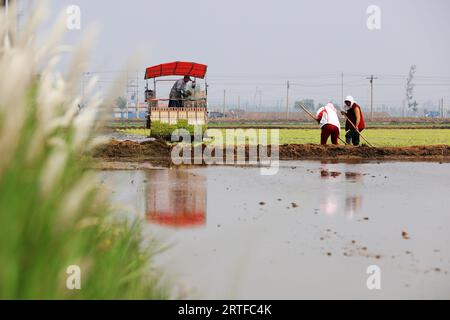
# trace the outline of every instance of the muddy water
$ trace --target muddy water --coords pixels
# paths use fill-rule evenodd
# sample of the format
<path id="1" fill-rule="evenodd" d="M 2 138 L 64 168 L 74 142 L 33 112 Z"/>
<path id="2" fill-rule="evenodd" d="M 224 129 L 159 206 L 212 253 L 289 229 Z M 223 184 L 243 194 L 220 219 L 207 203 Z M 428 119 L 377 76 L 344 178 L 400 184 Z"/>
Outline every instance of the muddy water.
<path id="1" fill-rule="evenodd" d="M 347 299 L 382 298 L 450 298 L 450 214 L 448 198 L 450 187 L 450 165 L 427 163 L 390 163 L 338 164 L 314 162 L 283 162 L 279 173 L 274 176 L 261 176 L 258 168 L 217 167 L 136 171 L 106 171 L 99 173 L 101 183 L 110 187 L 112 200 L 122 210 L 146 219 L 145 232 L 173 245 L 156 260 L 157 265 L 165 270 L 166 280 L 174 284 L 174 296 L 205 299 L 228 298 L 258 299 L 339 298 Z M 377 265 L 381 272 L 381 290 L 369 290 L 367 286 L 367 267 Z"/>

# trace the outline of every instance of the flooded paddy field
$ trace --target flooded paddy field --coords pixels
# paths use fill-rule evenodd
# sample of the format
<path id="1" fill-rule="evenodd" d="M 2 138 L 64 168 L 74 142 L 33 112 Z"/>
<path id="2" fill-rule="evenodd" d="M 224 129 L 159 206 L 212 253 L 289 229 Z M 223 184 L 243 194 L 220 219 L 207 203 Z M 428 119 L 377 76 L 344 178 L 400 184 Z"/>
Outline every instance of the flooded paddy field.
<path id="1" fill-rule="evenodd" d="M 147 169 L 98 171 L 98 181 L 106 187 L 115 206 L 132 217 L 145 218 L 144 231 L 147 237 L 157 238 L 170 247 L 157 257 L 156 265 L 164 271 L 165 280 L 173 285 L 173 297 L 208 299 L 305 299 L 320 298 L 365 299 L 448 298 L 450 294 L 450 212 L 447 199 L 450 189 L 450 164 L 415 162 L 332 163 L 313 161 L 282 161 L 279 173 L 273 176 L 261 176 L 259 168 L 243 167 L 204 167 Z M 367 280 L 371 276 L 366 272 L 371 265 L 380 269 L 381 290 L 368 290 Z"/>

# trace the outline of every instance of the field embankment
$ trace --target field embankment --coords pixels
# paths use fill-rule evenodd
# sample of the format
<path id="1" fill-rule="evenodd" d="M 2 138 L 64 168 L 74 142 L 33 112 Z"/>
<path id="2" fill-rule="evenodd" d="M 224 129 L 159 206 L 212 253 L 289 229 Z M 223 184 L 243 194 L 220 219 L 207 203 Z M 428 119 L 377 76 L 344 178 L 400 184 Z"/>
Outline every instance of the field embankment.
<path id="1" fill-rule="evenodd" d="M 366 146 L 357 147 L 347 146 L 324 146 L 313 144 L 285 144 L 279 146 L 279 156 L 280 160 L 329 160 L 344 161 L 355 160 L 368 161 L 372 160 L 387 161 L 400 160 L 423 161 L 450 162 L 450 145 L 421 146 L 401 147 L 387 147 L 373 148 Z M 166 142 L 161 140 L 140 142 L 112 140 L 108 143 L 96 149 L 94 153 L 95 157 L 104 161 L 111 162 L 145 162 L 149 163 L 153 166 L 168 167 L 172 165 L 171 154 L 173 146 L 168 145 Z M 249 146 L 245 146 L 245 152 L 247 159 L 249 152 Z M 235 156 L 238 148 L 233 147 Z M 226 155 L 226 150 L 223 150 L 223 154 Z M 203 149 L 207 146 L 203 144 Z"/>

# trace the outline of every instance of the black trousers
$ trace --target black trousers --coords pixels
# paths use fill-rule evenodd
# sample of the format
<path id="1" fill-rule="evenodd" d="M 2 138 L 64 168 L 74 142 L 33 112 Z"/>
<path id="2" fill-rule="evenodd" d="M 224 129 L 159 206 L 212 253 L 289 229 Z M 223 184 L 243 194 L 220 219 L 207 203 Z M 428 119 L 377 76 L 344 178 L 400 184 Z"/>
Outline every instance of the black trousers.
<path id="1" fill-rule="evenodd" d="M 173 108 L 182 108 L 183 106 L 183 101 L 181 100 L 169 100 L 169 104 L 168 107 Z"/>
<path id="2" fill-rule="evenodd" d="M 355 146 L 359 146 L 360 142 L 360 135 L 357 131 L 353 129 L 354 130 L 349 130 L 346 134 L 346 142 L 347 144 L 351 144 L 351 143 Z"/>

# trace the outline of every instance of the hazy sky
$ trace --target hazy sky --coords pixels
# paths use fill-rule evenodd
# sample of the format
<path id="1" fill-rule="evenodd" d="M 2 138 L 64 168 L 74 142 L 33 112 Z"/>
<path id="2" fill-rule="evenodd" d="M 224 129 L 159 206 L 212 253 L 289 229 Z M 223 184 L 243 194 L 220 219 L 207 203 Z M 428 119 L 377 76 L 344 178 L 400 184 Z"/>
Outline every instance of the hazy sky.
<path id="1" fill-rule="evenodd" d="M 92 70 L 99 71 L 118 70 L 131 55 L 139 49 L 144 51 L 141 72 L 146 66 L 178 60 L 195 61 L 209 65 L 210 103 L 221 104 L 224 89 L 227 89 L 227 100 L 232 104 L 240 95 L 242 104 L 252 104 L 259 100 L 256 89 L 261 90 L 263 104 L 274 105 L 286 96 L 286 79 L 292 82 L 291 99 L 310 98 L 324 102 L 330 99 L 339 101 L 341 96 L 340 73 L 345 73 L 345 95 L 350 94 L 363 103 L 368 103 L 370 95 L 369 81 L 364 78 L 372 73 L 380 77 L 375 83 L 375 105 L 399 105 L 404 98 L 406 76 L 412 63 L 417 65 L 416 96 L 419 101 L 431 100 L 436 101 L 443 96 L 450 104 L 450 0 L 406 0 L 400 1 L 370 0 L 346 0 L 342 1 L 326 0 L 302 1 L 231 0 L 223 1 L 201 0 L 182 1 L 174 0 L 138 0 L 118 1 L 96 0 L 51 0 L 51 8 L 54 14 L 73 4 L 81 8 L 82 27 L 80 31 L 70 31 L 67 41 L 75 41 L 90 24 L 97 23 L 100 27 L 101 34 L 93 55 Z M 378 5 L 381 10 L 381 30 L 370 31 L 365 24 L 369 16 L 366 12 L 368 5 Z"/>

